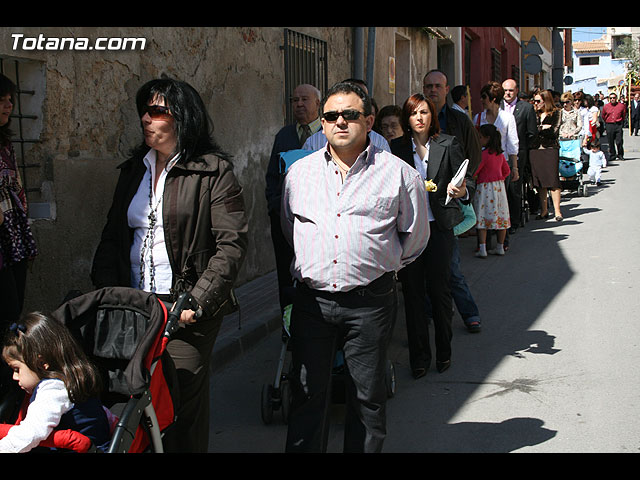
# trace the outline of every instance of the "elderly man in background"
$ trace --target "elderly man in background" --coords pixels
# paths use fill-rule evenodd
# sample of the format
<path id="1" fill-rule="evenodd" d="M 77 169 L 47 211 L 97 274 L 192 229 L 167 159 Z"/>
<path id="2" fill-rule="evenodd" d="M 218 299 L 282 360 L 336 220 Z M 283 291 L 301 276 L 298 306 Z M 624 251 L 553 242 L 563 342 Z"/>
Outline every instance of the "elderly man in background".
<path id="1" fill-rule="evenodd" d="M 279 294 L 279 298 L 282 312 L 291 303 L 291 299 L 287 292 L 294 284 L 289 270 L 293 256 L 293 250 L 283 237 L 280 222 L 280 211 L 282 180 L 280 169 L 280 153 L 301 148 L 307 139 L 321 128 L 319 109 L 321 98 L 320 91 L 314 86 L 307 84 L 301 84 L 294 89 L 291 99 L 295 122 L 285 126 L 276 134 L 266 174 L 266 197 L 271 226 L 271 236 L 275 255 Z"/>

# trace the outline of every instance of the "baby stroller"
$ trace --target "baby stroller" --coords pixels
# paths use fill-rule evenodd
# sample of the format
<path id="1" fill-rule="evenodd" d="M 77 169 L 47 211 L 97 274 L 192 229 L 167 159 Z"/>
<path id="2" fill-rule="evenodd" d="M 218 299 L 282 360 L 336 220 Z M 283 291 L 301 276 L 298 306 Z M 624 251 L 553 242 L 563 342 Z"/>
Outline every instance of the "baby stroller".
<path id="1" fill-rule="evenodd" d="M 107 453 L 141 453 L 147 451 L 163 453 L 162 435 L 175 421 L 175 409 L 179 400 L 175 368 L 166 350 L 166 346 L 171 335 L 177 330 L 179 316 L 183 309 L 191 308 L 192 296 L 183 293 L 170 313 L 154 294 L 135 289 L 122 287 L 108 287 L 68 300 L 50 316 L 66 325 L 98 368 L 104 383 L 102 403 L 114 417 L 111 440 Z M 78 432 L 67 430 L 57 431 L 39 445 L 83 452 L 96 450 L 86 437 Z"/>
<path id="2" fill-rule="evenodd" d="M 588 196 L 587 186 L 583 179 L 583 173 L 585 166 L 581 158 L 582 149 L 579 140 L 560 140 L 559 163 L 559 170 L 560 182 L 563 189 L 577 191 L 578 195 L 583 196 Z"/>

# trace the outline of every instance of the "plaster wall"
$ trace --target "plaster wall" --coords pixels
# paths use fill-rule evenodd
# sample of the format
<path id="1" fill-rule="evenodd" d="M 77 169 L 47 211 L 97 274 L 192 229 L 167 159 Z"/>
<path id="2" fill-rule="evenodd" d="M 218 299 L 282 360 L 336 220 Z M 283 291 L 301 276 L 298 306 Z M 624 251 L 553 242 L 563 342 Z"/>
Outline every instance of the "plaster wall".
<path id="1" fill-rule="evenodd" d="M 40 253 L 29 268 L 25 310 L 48 310 L 56 307 L 70 289 L 88 291 L 92 288 L 89 277 L 90 266 L 111 201 L 119 164 L 125 160 L 130 149 L 141 141 L 141 132 L 134 102 L 136 91 L 144 82 L 164 74 L 189 82 L 200 92 L 213 120 L 215 138 L 234 158 L 235 172 L 244 188 L 244 196 L 249 218 L 250 246 L 238 281 L 238 285 L 273 270 L 274 264 L 264 192 L 264 176 L 274 136 L 284 123 L 285 111 L 283 44 L 283 27 L 112 27 L 106 28 L 72 27 L 4 27 L 0 32 L 0 54 L 5 60 L 18 59 L 34 68 L 38 91 L 43 93 L 36 112 L 39 118 L 38 141 L 27 151 L 27 160 L 40 162 L 39 178 L 30 180 L 41 189 L 30 196 L 33 202 L 51 205 L 49 218 L 34 220 L 33 227 Z M 295 30 L 329 42 L 329 84 L 351 75 L 352 55 L 352 29 L 341 27 L 290 27 Z M 126 51 L 68 50 L 36 50 L 23 41 L 40 37 L 49 38 L 145 38 L 145 50 Z"/>

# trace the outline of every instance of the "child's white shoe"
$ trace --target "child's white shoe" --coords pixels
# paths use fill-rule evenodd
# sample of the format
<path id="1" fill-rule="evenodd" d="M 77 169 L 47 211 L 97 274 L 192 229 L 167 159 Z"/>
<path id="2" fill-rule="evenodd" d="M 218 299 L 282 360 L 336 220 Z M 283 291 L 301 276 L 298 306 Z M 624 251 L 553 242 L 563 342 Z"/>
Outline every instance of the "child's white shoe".
<path id="1" fill-rule="evenodd" d="M 505 255 L 505 253 L 504 246 L 501 244 L 497 244 L 496 248 L 489 250 L 488 253 L 494 255 Z"/>

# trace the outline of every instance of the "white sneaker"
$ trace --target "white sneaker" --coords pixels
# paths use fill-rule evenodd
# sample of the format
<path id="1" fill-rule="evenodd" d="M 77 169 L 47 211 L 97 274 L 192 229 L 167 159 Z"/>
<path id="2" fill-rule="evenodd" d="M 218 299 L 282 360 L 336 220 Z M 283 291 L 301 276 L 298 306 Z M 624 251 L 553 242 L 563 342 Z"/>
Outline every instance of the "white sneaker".
<path id="1" fill-rule="evenodd" d="M 487 256 L 487 254 L 485 250 L 484 252 L 479 250 L 475 254 L 476 257 L 481 258 L 486 258 Z"/>
<path id="2" fill-rule="evenodd" d="M 496 247 L 496 248 L 489 250 L 488 253 L 494 255 L 505 255 L 505 253 L 504 248 L 500 248 Z"/>

